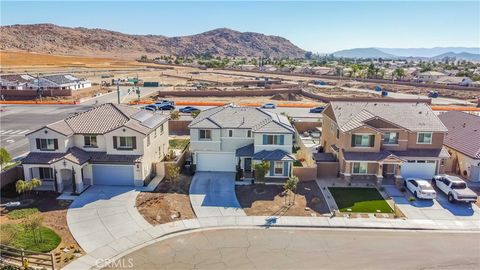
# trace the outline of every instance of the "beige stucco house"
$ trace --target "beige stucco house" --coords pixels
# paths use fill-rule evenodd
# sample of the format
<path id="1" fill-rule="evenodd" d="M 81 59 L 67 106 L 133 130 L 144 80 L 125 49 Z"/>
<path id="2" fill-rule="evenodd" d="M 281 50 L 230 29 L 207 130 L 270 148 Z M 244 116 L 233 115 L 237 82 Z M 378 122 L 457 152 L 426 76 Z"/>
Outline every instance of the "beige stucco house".
<path id="1" fill-rule="evenodd" d="M 39 189 L 61 192 L 81 192 L 90 185 L 112 185 L 143 186 L 154 174 L 154 164 L 162 160 L 168 152 L 168 117 L 148 111 L 124 105 L 119 105 L 108 103 L 93 108 L 87 111 L 45 126 L 26 135 L 30 144 L 30 152 L 22 162 L 24 171 L 25 179 L 40 178 L 44 184 Z"/>
<path id="2" fill-rule="evenodd" d="M 443 171 L 444 160 L 449 157 L 443 146 L 443 141 L 447 129 L 427 104 L 421 103 L 370 102 L 332 102 L 324 109 L 321 143 L 324 152 L 332 156 L 331 160 L 339 161 L 339 175 L 348 180 L 358 178 L 372 177 L 380 182 L 386 177 L 393 177 L 397 179 L 412 177 L 418 177 L 427 179 L 438 173 Z"/>

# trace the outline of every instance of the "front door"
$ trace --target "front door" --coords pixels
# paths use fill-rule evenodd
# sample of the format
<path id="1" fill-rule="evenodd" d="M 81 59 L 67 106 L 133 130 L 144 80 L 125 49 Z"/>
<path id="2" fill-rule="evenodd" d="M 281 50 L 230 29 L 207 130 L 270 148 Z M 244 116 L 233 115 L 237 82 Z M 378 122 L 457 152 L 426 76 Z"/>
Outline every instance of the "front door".
<path id="1" fill-rule="evenodd" d="M 251 165 L 252 159 L 250 158 L 245 158 L 244 161 L 244 171 L 247 172 L 251 172 Z"/>

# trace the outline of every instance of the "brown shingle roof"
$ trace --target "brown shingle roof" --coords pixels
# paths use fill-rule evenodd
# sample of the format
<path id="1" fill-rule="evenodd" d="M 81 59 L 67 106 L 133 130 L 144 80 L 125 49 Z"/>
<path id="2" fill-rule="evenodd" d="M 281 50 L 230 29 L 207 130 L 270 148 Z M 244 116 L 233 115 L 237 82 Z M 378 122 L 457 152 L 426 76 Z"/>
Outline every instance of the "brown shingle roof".
<path id="1" fill-rule="evenodd" d="M 454 149 L 468 156 L 476 159 L 480 159 L 480 117 L 467 113 L 455 111 L 451 111 L 438 115 L 440 119 L 448 129 L 448 132 L 444 139 L 444 145 Z"/>
<path id="2" fill-rule="evenodd" d="M 339 127 L 343 132 L 347 132 L 366 124 L 370 120 L 377 118 L 383 119 L 393 124 L 414 132 L 420 131 L 443 132 L 447 132 L 446 128 L 427 104 L 423 103 L 408 103 L 386 102 L 353 102 L 333 101 L 329 104 L 332 108 Z"/>

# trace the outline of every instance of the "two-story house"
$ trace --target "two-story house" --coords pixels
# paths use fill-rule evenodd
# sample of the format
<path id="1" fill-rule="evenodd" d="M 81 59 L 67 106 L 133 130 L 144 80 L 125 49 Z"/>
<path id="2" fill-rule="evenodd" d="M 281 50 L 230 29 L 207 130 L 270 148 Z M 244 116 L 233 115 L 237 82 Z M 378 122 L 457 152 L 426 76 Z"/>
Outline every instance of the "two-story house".
<path id="1" fill-rule="evenodd" d="M 116 185 L 141 186 L 153 176 L 154 163 L 161 161 L 168 152 L 168 117 L 148 111 L 124 105 L 119 105 L 107 103 L 78 114 L 40 128 L 26 135 L 30 144 L 30 152 L 22 162 L 24 170 L 25 179 L 40 178 L 43 183 L 41 189 L 62 192 L 81 192 L 90 185 Z"/>
<path id="2" fill-rule="evenodd" d="M 257 108 L 228 105 L 203 111 L 188 125 L 190 129 L 192 158 L 197 171 L 215 171 L 236 172 L 238 167 L 246 178 L 253 176 L 254 164 L 264 161 L 270 162 L 270 169 L 267 173 L 265 180 L 271 182 L 282 182 L 291 176 L 294 157 L 292 153 L 294 130 L 286 117 Z"/>
<path id="3" fill-rule="evenodd" d="M 443 147 L 443 142 L 447 129 L 427 104 L 421 103 L 375 102 L 334 102 L 329 104 L 323 112 L 323 119 L 321 143 L 325 153 L 331 153 L 339 163 L 339 174 L 347 180 L 361 176 L 370 176 L 381 182 L 384 177 L 392 177 L 399 178 L 416 177 L 430 179 L 433 175 L 443 171 L 444 160 L 449 157 L 448 153 Z"/>

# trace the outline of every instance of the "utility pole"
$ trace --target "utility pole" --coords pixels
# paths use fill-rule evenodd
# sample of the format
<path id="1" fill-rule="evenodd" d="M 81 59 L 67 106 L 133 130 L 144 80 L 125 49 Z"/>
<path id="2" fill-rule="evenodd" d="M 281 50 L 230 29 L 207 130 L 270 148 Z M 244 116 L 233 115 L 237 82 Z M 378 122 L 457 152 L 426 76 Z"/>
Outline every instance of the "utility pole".
<path id="1" fill-rule="evenodd" d="M 121 103 L 120 96 L 119 80 L 120 79 L 117 79 L 117 101 L 119 105 Z"/>

